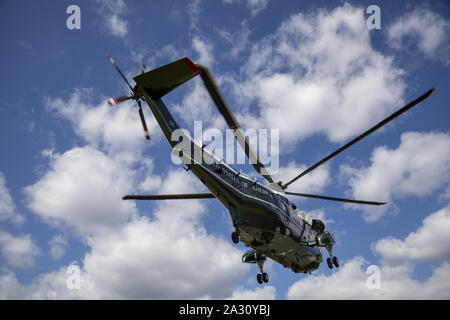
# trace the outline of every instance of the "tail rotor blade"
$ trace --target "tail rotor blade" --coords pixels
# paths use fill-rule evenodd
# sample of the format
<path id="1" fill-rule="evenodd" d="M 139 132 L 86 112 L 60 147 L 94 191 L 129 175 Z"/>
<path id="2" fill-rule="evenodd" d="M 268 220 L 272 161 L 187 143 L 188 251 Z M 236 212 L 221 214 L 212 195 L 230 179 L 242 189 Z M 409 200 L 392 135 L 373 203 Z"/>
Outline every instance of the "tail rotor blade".
<path id="1" fill-rule="evenodd" d="M 148 140 L 150 140 L 150 136 L 146 123 L 140 101 L 138 100 L 139 109 L 139 113 L 142 124 L 144 130 L 145 138 Z"/>
<path id="2" fill-rule="evenodd" d="M 147 67 L 143 64 L 145 63 L 141 63 L 141 69 L 140 67 L 141 74 L 145 73 L 145 68 Z"/>
<path id="3" fill-rule="evenodd" d="M 108 60 L 109 60 L 116 69 L 127 84 L 132 91 L 133 91 L 133 88 L 132 87 L 124 75 L 119 68 L 115 62 L 111 57 L 112 56 L 107 55 Z"/>
<path id="4" fill-rule="evenodd" d="M 122 96 L 115 98 L 111 98 L 107 100 L 108 104 L 111 106 L 113 106 L 121 102 L 131 99 L 131 97 L 127 96 Z"/>

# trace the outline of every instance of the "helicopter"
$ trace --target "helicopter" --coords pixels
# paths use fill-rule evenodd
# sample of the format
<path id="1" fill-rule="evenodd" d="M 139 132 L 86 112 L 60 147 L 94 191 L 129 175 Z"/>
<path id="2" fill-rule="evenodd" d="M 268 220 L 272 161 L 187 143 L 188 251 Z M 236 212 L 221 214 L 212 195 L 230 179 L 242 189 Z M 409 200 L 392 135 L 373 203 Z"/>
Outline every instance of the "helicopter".
<path id="1" fill-rule="evenodd" d="M 287 197 L 295 196 L 375 206 L 385 205 L 386 202 L 359 200 L 287 191 L 288 186 L 323 164 L 424 100 L 434 91 L 434 87 L 327 156 L 309 167 L 287 182 L 275 182 L 254 150 L 218 87 L 208 68 L 200 64 L 195 64 L 186 57 L 147 72 L 142 63 L 140 75 L 133 77 L 136 84 L 133 88 L 113 59 L 108 55 L 107 57 L 127 84 L 131 91 L 130 95 L 108 99 L 108 104 L 112 106 L 131 99 L 136 101 L 146 140 L 150 137 L 142 109 L 142 101 L 146 102 L 172 149 L 172 153 L 183 161 L 187 170 L 192 172 L 210 191 L 209 193 L 134 195 L 125 195 L 122 200 L 171 200 L 216 198 L 226 207 L 234 229 L 230 236 L 234 244 L 241 242 L 250 249 L 242 256 L 242 262 L 256 264 L 260 272 L 256 277 L 259 284 L 268 283 L 269 277 L 264 270 L 264 263 L 268 257 L 296 273 L 310 273 L 318 268 L 324 260 L 321 248 L 325 248 L 329 256 L 325 261 L 330 269 L 340 266 L 338 257 L 333 255 L 334 235 L 327 230 L 324 222 L 318 219 L 312 219 L 311 224 L 305 219 L 305 213 L 301 211 Z M 174 119 L 162 100 L 163 96 L 196 76 L 200 76 L 206 89 L 234 136 L 257 173 L 268 182 L 263 184 L 234 169 L 182 130 Z"/>

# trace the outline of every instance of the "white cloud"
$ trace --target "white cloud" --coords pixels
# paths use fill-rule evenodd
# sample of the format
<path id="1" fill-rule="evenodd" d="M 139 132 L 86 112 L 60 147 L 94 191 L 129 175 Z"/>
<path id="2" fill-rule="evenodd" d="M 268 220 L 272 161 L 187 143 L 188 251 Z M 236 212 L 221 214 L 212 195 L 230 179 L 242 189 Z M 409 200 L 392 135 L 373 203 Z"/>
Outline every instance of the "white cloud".
<path id="1" fill-rule="evenodd" d="M 11 222 L 16 225 L 22 224 L 25 220 L 24 216 L 17 213 L 16 207 L 10 194 L 10 192 L 6 185 L 6 180 L 2 172 L 0 172 L 0 221 L 7 221 Z"/>
<path id="2" fill-rule="evenodd" d="M 31 267 L 35 265 L 35 257 L 40 254 L 40 250 L 34 243 L 31 239 L 29 234 L 22 236 L 14 236 L 8 232 L 0 230 L 0 250 L 8 265 L 15 267 L 19 267 L 24 268 Z"/>
<path id="3" fill-rule="evenodd" d="M 96 232 L 86 240 L 90 249 L 81 263 L 81 290 L 69 290 L 66 284 L 68 277 L 65 266 L 59 270 L 40 275 L 30 286 L 21 286 L 27 298 L 67 298 L 138 299 L 223 298 L 232 296 L 234 285 L 242 279 L 250 266 L 241 263 L 241 252 L 228 241 L 207 233 L 201 221 L 206 209 L 204 202 L 197 200 L 188 201 L 171 201 L 155 203 L 156 207 L 152 213 L 152 218 L 136 216 L 111 232 Z M 183 170 L 177 170 L 171 172 L 160 188 L 162 193 L 192 192 L 198 183 L 196 178 Z M 97 211 L 87 208 L 87 212 L 94 213 Z M 7 277 L 8 283 L 13 283 L 11 277 Z"/>
<path id="4" fill-rule="evenodd" d="M 97 105 L 91 104 L 91 91 L 87 89 L 75 89 L 73 93 L 67 101 L 60 98 L 47 98 L 45 104 L 48 109 L 56 112 L 71 122 L 76 133 L 86 141 L 91 146 L 105 151 L 110 155 L 120 157 L 123 161 L 137 161 L 146 142 L 137 109 L 133 101 L 124 102 L 112 108 L 107 105 L 106 100 Z M 153 117 L 146 117 L 148 127 L 153 139 L 161 134 Z"/>
<path id="5" fill-rule="evenodd" d="M 232 295 L 233 286 L 244 276 L 249 266 L 241 263 L 241 252 L 224 239 L 208 234 L 202 224 L 205 207 L 201 201 L 174 201 L 153 203 L 153 218 L 143 217 L 132 202 L 122 201 L 121 196 L 137 188 L 152 190 L 156 187 L 146 180 L 142 181 L 136 178 L 141 169 L 135 169 L 137 161 L 147 172 L 153 169 L 152 159 L 136 160 L 136 154 L 129 162 L 118 156 L 121 144 L 107 143 L 105 112 L 102 105 L 94 106 L 80 100 L 82 93 L 76 91 L 67 102 L 60 99 L 48 99 L 47 106 L 70 120 L 77 134 L 85 139 L 88 145 L 74 148 L 63 153 L 46 152 L 42 155 L 49 157 L 49 169 L 36 183 L 25 188 L 29 208 L 46 222 L 60 230 L 73 229 L 90 248 L 81 265 L 83 284 L 81 290 L 68 290 L 66 284 L 67 276 L 65 268 L 41 275 L 29 286 L 20 286 L 29 298 L 224 298 Z M 163 180 L 156 176 L 158 189 L 161 193 L 194 192 L 203 188 L 194 176 L 182 170 L 170 171 L 167 178 Z M 55 239 L 49 244 L 56 259 L 64 250 L 65 242 Z M 117 128 L 122 128 L 128 121 L 127 117 L 118 117 Z M 130 155 L 139 147 L 133 146 L 124 146 Z M 12 284 L 11 277 L 7 277 Z"/>
<path id="6" fill-rule="evenodd" d="M 407 261 L 421 262 L 430 261 L 439 261 L 448 260 L 450 256 L 450 225 L 450 205 L 428 216 L 424 219 L 421 227 L 416 231 L 411 233 L 403 240 L 391 237 L 381 239 L 372 245 L 372 248 L 375 253 L 380 254 L 387 263 L 392 264 Z"/>
<path id="7" fill-rule="evenodd" d="M 395 49 L 405 51 L 405 47 L 408 48 L 415 47 L 426 56 L 432 59 L 437 59 L 443 61 L 447 66 L 450 62 L 450 41 L 448 37 L 450 30 L 450 24 L 447 19 L 436 13 L 424 8 L 420 8 L 409 12 L 397 19 L 388 29 L 388 39 L 391 46 Z"/>
<path id="8" fill-rule="evenodd" d="M 123 17 L 123 16 L 127 9 L 126 3 L 122 0 L 96 0 L 97 4 L 99 5 L 98 12 L 103 18 L 103 26 L 106 27 L 107 32 L 112 35 L 120 38 L 124 38 L 128 33 L 128 23 Z"/>
<path id="9" fill-rule="evenodd" d="M 378 147 L 371 153 L 371 166 L 358 169 L 346 165 L 341 167 L 341 174 L 347 177 L 355 199 L 371 199 L 379 201 L 387 201 L 391 206 L 384 206 L 377 208 L 370 208 L 364 207 L 365 212 L 364 219 L 369 222 L 376 221 L 385 214 L 392 205 L 393 198 L 411 196 L 425 196 L 437 191 L 440 187 L 445 187 L 450 179 L 450 136 L 443 133 L 429 133 L 407 132 L 402 134 L 399 148 L 391 150 L 386 147 Z"/>
<path id="10" fill-rule="evenodd" d="M 196 34 L 200 33 L 199 21 L 199 17 L 201 12 L 201 0 L 191 0 L 187 5 L 186 7 L 189 18 L 190 26 L 191 31 Z"/>
<path id="11" fill-rule="evenodd" d="M 411 268 L 405 265 L 393 267 L 389 266 L 381 266 L 380 271 L 380 289 L 369 289 L 367 282 L 370 278 L 371 274 L 367 272 L 368 262 L 360 257 L 356 257 L 346 262 L 329 276 L 323 275 L 310 276 L 298 281 L 288 289 L 287 299 L 355 299 L 359 300 L 372 299 L 450 299 L 450 264 L 444 263 L 440 266 L 434 269 L 430 278 L 423 282 L 416 280 L 411 277 Z"/>
<path id="12" fill-rule="evenodd" d="M 256 288 L 252 290 L 244 289 L 241 288 L 234 290 L 232 296 L 227 299 L 232 300 L 274 300 L 276 297 L 276 291 L 275 287 L 271 286 L 263 286 L 265 287 Z"/>
<path id="13" fill-rule="evenodd" d="M 209 43 L 205 40 L 197 36 L 195 36 L 192 40 L 192 44 L 193 48 L 198 55 L 196 62 L 202 64 L 208 68 L 211 68 L 213 64 L 214 60 L 213 51 L 213 47 L 211 43 Z"/>
<path id="14" fill-rule="evenodd" d="M 314 134 L 325 134 L 332 142 L 341 142 L 360 133 L 394 110 L 401 103 L 404 87 L 404 83 L 401 77 L 403 72 L 394 66 L 391 58 L 386 56 L 372 48 L 369 31 L 365 22 L 364 10 L 347 4 L 330 11 L 321 10 L 310 14 L 295 14 L 285 21 L 274 34 L 269 35 L 253 45 L 250 56 L 239 77 L 244 76 L 244 81 L 237 80 L 234 88 L 239 96 L 239 101 L 246 101 L 245 106 L 240 106 L 243 111 L 253 99 L 258 105 L 260 128 L 280 128 L 280 140 L 282 145 L 292 145 L 301 140 Z"/>
<path id="15" fill-rule="evenodd" d="M 246 0 L 246 4 L 248 9 L 251 11 L 251 15 L 256 17 L 259 13 L 265 9 L 270 1 L 271 0 Z M 224 5 L 225 4 L 230 4 L 240 2 L 242 2 L 242 0 L 223 0 Z"/>
<path id="16" fill-rule="evenodd" d="M 220 29 L 217 31 L 220 37 L 222 38 L 231 45 L 231 50 L 225 53 L 226 57 L 238 58 L 241 53 L 249 46 L 249 37 L 251 33 L 246 20 L 241 21 L 241 29 L 233 33 L 232 33 L 223 29 Z"/>
<path id="17" fill-rule="evenodd" d="M 290 192 L 309 193 L 317 193 L 322 192 L 325 187 L 330 181 L 329 174 L 329 167 L 325 165 L 318 168 L 309 174 L 298 180 L 288 187 Z M 307 168 L 306 165 L 297 165 L 293 160 L 285 167 L 280 167 L 276 176 L 275 180 L 284 182 L 285 183 L 292 179 Z"/>
<path id="18" fill-rule="evenodd" d="M 133 187 L 134 176 L 132 171 L 125 166 L 111 159 L 103 153 L 90 147 L 72 149 L 62 154 L 53 155 L 50 161 L 50 168 L 44 176 L 36 183 L 24 189 L 28 202 L 28 207 L 45 221 L 54 226 L 65 228 L 74 229 L 78 234 L 87 235 L 93 232 L 110 231 L 126 222 L 135 211 L 134 204 L 122 201 L 121 197 L 129 192 Z"/>
<path id="19" fill-rule="evenodd" d="M 188 298 L 222 298 L 230 295 L 236 282 L 242 279 L 249 267 L 242 264 L 240 258 L 242 253 L 232 247 L 228 241 L 207 234 L 192 215 L 198 215 L 199 205 L 186 203 L 181 204 L 164 206 L 162 210 L 157 213 L 158 218 L 152 221 L 146 218 L 141 218 L 130 223 L 118 234 L 96 240 L 92 245 L 92 250 L 84 259 L 84 269 L 86 273 L 94 282 L 96 292 L 103 298 L 173 299 Z"/>
<path id="20" fill-rule="evenodd" d="M 290 299 L 450 299 L 450 265 L 447 260 L 450 255 L 448 232 L 450 220 L 450 213 L 449 206 L 447 206 L 425 218 L 422 225 L 416 231 L 412 232 L 403 240 L 391 237 L 380 239 L 372 245 L 372 250 L 380 256 L 379 275 L 379 289 L 369 288 L 368 283 L 373 284 L 372 280 L 375 274 L 369 270 L 369 262 L 361 257 L 355 257 L 347 261 L 341 261 L 341 267 L 332 271 L 331 275 L 322 274 L 310 276 L 298 281 L 290 287 L 286 297 Z M 439 261 L 443 263 L 433 269 L 430 277 L 422 281 L 416 280 L 413 274 L 415 262 Z"/>
<path id="21" fill-rule="evenodd" d="M 67 237 L 63 235 L 59 234 L 57 235 L 56 235 L 49 241 L 50 251 L 51 256 L 56 260 L 60 259 L 65 253 L 67 246 L 68 246 Z"/>

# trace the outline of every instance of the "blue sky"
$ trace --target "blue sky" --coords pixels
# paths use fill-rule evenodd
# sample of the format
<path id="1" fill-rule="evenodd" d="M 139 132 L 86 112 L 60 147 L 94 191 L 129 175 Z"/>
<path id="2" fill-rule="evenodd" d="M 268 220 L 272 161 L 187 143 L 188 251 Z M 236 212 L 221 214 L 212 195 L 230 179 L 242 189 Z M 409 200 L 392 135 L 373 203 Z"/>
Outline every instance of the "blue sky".
<path id="1" fill-rule="evenodd" d="M 0 298 L 114 298 L 185 298 L 304 299 L 327 298 L 400 299 L 405 298 L 450 299 L 450 205 L 450 149 L 449 120 L 450 8 L 446 1 L 313 1 L 235 0 L 213 1 L 110 1 L 3 1 L 0 5 L 0 31 L 2 40 L 0 119 Z M 140 61 L 151 69 L 184 57 L 209 67 L 243 128 L 280 129 L 280 167 L 275 179 L 286 181 L 433 86 L 437 89 L 428 99 L 381 130 L 290 186 L 293 191 L 389 202 L 381 210 L 318 200 L 292 199 L 309 217 L 320 217 L 338 240 L 333 252 L 341 259 L 341 268 L 329 270 L 325 263 L 311 275 L 295 274 L 272 261 L 265 264 L 272 281 L 263 287 L 256 283 L 257 267 L 240 263 L 246 247 L 231 243 L 232 226 L 224 207 L 217 200 L 125 203 L 120 196 L 130 193 L 206 192 L 192 174 L 171 163 L 170 148 L 147 107 L 145 111 L 152 140 L 145 141 L 134 104 L 126 102 L 112 109 L 106 105 L 106 98 L 127 94 L 127 88 L 105 56 L 110 54 L 130 80 L 139 72 Z M 202 120 L 204 128 L 226 128 L 198 78 L 193 80 L 163 98 L 182 126 L 192 131 L 194 120 Z M 75 3 L 81 10 L 81 30 L 68 30 L 66 8 Z M 374 3 L 381 9 L 381 29 L 368 30 L 366 8 Z M 369 264 L 380 267 L 381 289 L 371 290 L 366 286 Z M 72 290 L 67 286 L 69 266 L 78 265 L 82 287 Z M 251 165 L 233 166 L 253 175 Z"/>

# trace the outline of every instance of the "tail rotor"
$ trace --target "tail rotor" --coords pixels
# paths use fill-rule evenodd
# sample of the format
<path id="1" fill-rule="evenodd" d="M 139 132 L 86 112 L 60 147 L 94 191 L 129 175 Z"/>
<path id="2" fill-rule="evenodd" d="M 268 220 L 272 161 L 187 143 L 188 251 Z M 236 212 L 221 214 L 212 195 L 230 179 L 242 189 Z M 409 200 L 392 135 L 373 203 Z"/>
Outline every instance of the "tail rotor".
<path id="1" fill-rule="evenodd" d="M 108 59 L 118 72 L 127 84 L 131 91 L 131 94 L 128 96 L 122 96 L 114 98 L 111 98 L 107 100 L 108 103 L 111 107 L 122 102 L 132 99 L 135 100 L 139 108 L 138 112 L 140 117 L 142 126 L 144 131 L 145 138 L 150 141 L 150 136 L 148 128 L 145 119 L 140 100 L 141 98 L 137 92 L 136 87 L 133 88 L 119 68 L 115 62 L 111 57 L 112 56 L 107 55 Z M 145 66 L 142 62 L 140 68 L 141 74 L 145 72 Z"/>

